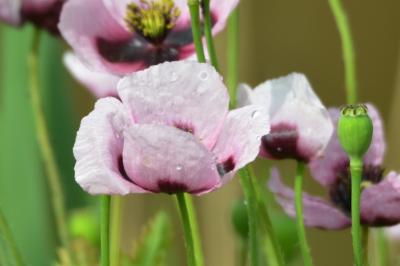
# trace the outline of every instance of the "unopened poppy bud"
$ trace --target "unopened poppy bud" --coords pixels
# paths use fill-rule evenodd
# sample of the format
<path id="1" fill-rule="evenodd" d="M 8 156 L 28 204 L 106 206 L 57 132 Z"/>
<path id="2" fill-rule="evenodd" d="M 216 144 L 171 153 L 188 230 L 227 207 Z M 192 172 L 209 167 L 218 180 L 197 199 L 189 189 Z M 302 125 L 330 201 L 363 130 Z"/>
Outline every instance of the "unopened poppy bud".
<path id="1" fill-rule="evenodd" d="M 368 109 L 365 105 L 361 104 L 355 105 L 349 105 L 342 108 L 341 112 L 341 116 L 338 122 L 338 129 L 337 131 L 339 140 L 342 147 L 351 158 L 362 158 L 368 149 L 372 141 L 373 127 L 371 119 L 368 114 Z"/>
<path id="2" fill-rule="evenodd" d="M 239 200 L 233 205 L 231 215 L 232 223 L 236 233 L 242 238 L 245 239 L 249 238 L 248 237 L 249 230 L 248 223 L 248 218 L 247 207 L 244 200 Z"/>

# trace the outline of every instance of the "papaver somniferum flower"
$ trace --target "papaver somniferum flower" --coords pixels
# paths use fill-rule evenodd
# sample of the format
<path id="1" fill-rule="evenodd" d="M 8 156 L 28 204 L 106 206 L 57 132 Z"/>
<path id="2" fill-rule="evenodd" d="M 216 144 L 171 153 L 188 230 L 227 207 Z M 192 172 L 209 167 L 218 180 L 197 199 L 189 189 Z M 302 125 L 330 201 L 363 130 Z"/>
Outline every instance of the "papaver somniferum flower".
<path id="1" fill-rule="evenodd" d="M 0 19 L 5 22 L 14 26 L 18 26 L 27 21 L 31 22 L 40 27 L 44 28 L 50 32 L 54 34 L 58 34 L 58 26 L 59 18 L 61 11 L 63 5 L 66 0 L 0 0 Z"/>
<path id="2" fill-rule="evenodd" d="M 304 217 L 306 225 L 326 229 L 342 229 L 351 225 L 351 179 L 349 171 L 349 159 L 341 147 L 336 132 L 332 137 L 325 151 L 324 157 L 311 161 L 309 165 L 312 177 L 320 183 L 329 193 L 330 202 L 318 197 L 311 196 L 305 193 L 303 197 Z M 374 131 L 371 145 L 363 159 L 364 164 L 362 178 L 361 207 L 361 224 L 369 226 L 387 226 L 396 224 L 400 222 L 400 176 L 395 172 L 391 171 L 385 177 L 382 166 L 385 150 L 385 142 L 382 121 L 378 112 L 372 105 L 368 104 L 368 111 L 373 123 Z M 282 184 L 278 171 L 274 168 L 269 185 L 270 189 L 274 192 L 278 202 L 289 216 L 295 217 L 295 209 L 293 201 L 294 195 L 291 189 Z M 339 109 L 330 109 L 331 118 L 336 126 L 340 113 Z"/>
<path id="3" fill-rule="evenodd" d="M 333 132 L 333 125 L 327 110 L 313 91 L 306 77 L 302 74 L 297 73 L 293 73 L 287 76 L 267 81 L 259 85 L 253 91 L 247 84 L 241 84 L 239 88 L 238 100 L 240 105 L 253 104 L 263 105 L 267 108 L 271 121 L 271 132 L 263 137 L 260 155 L 273 159 L 294 159 L 307 162 L 321 155 L 326 147 Z"/>
<path id="4" fill-rule="evenodd" d="M 93 78 L 88 74 L 99 75 L 95 72 L 106 72 L 108 76 L 113 75 L 120 77 L 125 74 L 144 69 L 150 66 L 164 62 L 186 59 L 194 54 L 195 48 L 193 43 L 189 10 L 187 4 L 187 0 L 123 0 L 119 1 L 113 0 L 69 0 L 65 5 L 62 12 L 59 27 L 63 36 L 73 49 L 77 57 L 73 60 L 82 60 L 83 62 L 75 67 L 87 66 L 86 75 L 80 75 L 78 70 L 74 70 L 75 64 L 66 63 L 71 72 L 85 85 L 89 85 L 92 92 L 101 97 L 111 95 L 107 92 L 104 96 L 104 84 L 98 83 L 100 88 L 97 92 L 97 86 L 93 86 Z M 210 5 L 213 24 L 212 33 L 216 34 L 224 28 L 228 17 L 237 4 L 239 0 L 211 0 Z M 114 89 L 114 95 L 118 94 Z"/>
<path id="5" fill-rule="evenodd" d="M 229 98 L 221 77 L 212 66 L 194 61 L 178 61 L 160 64 L 127 76 L 120 80 L 117 90 L 120 99 L 109 97 L 98 100 L 94 110 L 82 120 L 74 148 L 74 155 L 76 159 L 75 174 L 76 180 L 84 190 L 92 194 L 118 194 L 156 192 L 172 193 L 181 192 L 201 194 L 214 190 L 232 178 L 236 171 L 255 159 L 259 151 L 261 137 L 269 132 L 269 120 L 262 106 L 251 105 L 228 112 L 228 104 Z"/>

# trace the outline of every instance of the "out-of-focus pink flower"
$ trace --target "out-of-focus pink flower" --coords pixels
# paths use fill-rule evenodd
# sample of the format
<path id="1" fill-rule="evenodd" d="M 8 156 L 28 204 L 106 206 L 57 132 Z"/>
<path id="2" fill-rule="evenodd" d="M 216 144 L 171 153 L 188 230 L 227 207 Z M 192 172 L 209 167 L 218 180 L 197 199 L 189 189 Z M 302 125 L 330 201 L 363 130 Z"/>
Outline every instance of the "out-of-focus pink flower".
<path id="1" fill-rule="evenodd" d="M 173 61 L 185 59 L 194 54 L 194 48 L 189 11 L 187 5 L 187 0 L 84 0 L 69 0 L 65 5 L 62 12 L 59 27 L 62 34 L 77 55 L 85 64 L 89 65 L 91 70 L 107 72 L 118 76 L 147 68 L 148 66 L 157 64 L 167 61 Z M 222 30 L 231 11 L 237 4 L 238 0 L 211 0 L 211 9 L 213 24 L 212 32 L 215 34 Z"/>
<path id="2" fill-rule="evenodd" d="M 309 167 L 313 178 L 326 188 L 329 193 L 330 203 L 321 198 L 312 196 L 305 194 L 303 198 L 304 213 L 304 217 L 306 225 L 326 229 L 340 229 L 345 228 L 351 225 L 351 180 L 349 170 L 349 160 L 339 143 L 336 131 L 325 150 L 325 156 L 310 162 Z M 364 164 L 362 180 L 361 207 L 361 224 L 371 226 L 385 226 L 394 225 L 400 223 L 400 177 L 398 173 L 391 171 L 384 177 L 382 166 L 385 149 L 385 142 L 382 121 L 378 112 L 373 105 L 367 104 L 370 116 L 373 122 L 374 130 L 372 143 L 363 160 Z M 293 197 L 293 190 L 283 185 L 280 179 L 277 169 L 273 170 L 269 186 L 279 203 L 288 215 L 295 216 Z M 329 109 L 332 119 L 336 126 L 340 113 L 339 109 Z"/>
<path id="3" fill-rule="evenodd" d="M 66 0 L 0 0 L 0 19 L 5 22 L 15 26 L 18 26 L 22 24 L 27 21 L 31 22 L 40 27 L 44 28 L 50 32 L 54 34 L 58 34 L 58 30 L 57 26 L 59 21 L 59 18 L 61 11 L 63 5 Z"/>
<path id="4" fill-rule="evenodd" d="M 400 241 L 400 225 L 396 225 L 394 226 L 390 226 L 392 227 L 385 228 L 385 234 L 389 240 L 393 241 L 398 242 Z"/>
<path id="5" fill-rule="evenodd" d="M 76 159 L 75 178 L 83 189 L 92 194 L 117 194 L 159 192 L 171 193 L 184 192 L 195 194 L 202 194 L 216 189 L 232 178 L 236 171 L 255 159 L 259 151 L 262 136 L 269 132 L 269 119 L 262 107 L 251 105 L 228 112 L 229 98 L 221 77 L 211 65 L 188 61 L 179 61 L 160 64 L 127 76 L 118 83 L 118 95 L 121 100 L 111 97 L 98 100 L 94 110 L 82 120 L 77 136 L 74 148 L 74 154 Z"/>
<path id="6" fill-rule="evenodd" d="M 262 138 L 262 147 L 260 155 L 275 159 L 294 159 L 307 162 L 321 155 L 329 141 L 333 131 L 333 125 L 328 112 L 318 97 L 313 91 L 307 79 L 303 74 L 294 73 L 287 76 L 267 81 L 259 85 L 253 91 L 248 85 L 243 84 L 239 87 L 238 100 L 240 105 L 251 104 L 257 104 L 266 107 L 271 118 L 271 132 Z"/>

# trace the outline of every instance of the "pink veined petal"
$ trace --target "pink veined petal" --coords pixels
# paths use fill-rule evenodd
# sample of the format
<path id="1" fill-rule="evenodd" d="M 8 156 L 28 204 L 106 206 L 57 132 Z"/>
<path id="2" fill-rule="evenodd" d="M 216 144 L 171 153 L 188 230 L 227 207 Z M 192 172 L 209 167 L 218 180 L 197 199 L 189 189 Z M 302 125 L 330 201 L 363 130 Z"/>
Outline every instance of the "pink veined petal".
<path id="1" fill-rule="evenodd" d="M 228 105 L 229 97 L 225 86 L 222 81 L 222 78 L 213 67 L 208 64 L 191 61 L 179 61 L 160 64 L 132 74 L 122 79 L 118 85 L 118 92 L 123 102 L 130 108 L 132 115 L 137 123 L 159 123 L 174 126 L 188 132 L 192 133 L 205 145 L 209 148 L 213 147 L 217 138 L 228 111 Z"/>
<path id="2" fill-rule="evenodd" d="M 121 77 L 105 72 L 100 72 L 92 70 L 81 61 L 76 55 L 71 52 L 66 52 L 63 58 L 64 63 L 67 68 L 71 73 L 81 84 L 85 86 L 90 90 L 92 94 L 99 98 L 110 96 L 117 97 L 117 84 Z"/>
<path id="3" fill-rule="evenodd" d="M 153 192 L 163 192 L 167 193 L 186 192 L 197 194 L 208 191 L 216 186 L 220 179 L 212 153 L 205 148 L 201 143 L 197 141 L 193 135 L 170 126 L 150 124 L 135 124 L 126 131 L 124 137 L 123 159 L 125 168 L 128 175 L 133 182 L 141 187 Z"/>
<path id="4" fill-rule="evenodd" d="M 224 29 L 228 18 L 232 11 L 235 9 L 239 2 L 239 0 L 211 0 L 210 3 L 210 8 L 212 13 L 216 18 L 216 22 L 213 26 L 213 27 L 212 31 L 214 35 L 223 30 Z"/>
<path id="5" fill-rule="evenodd" d="M 61 0 L 22 0 L 23 9 L 30 11 L 40 12 L 49 7 L 58 1 L 63 1 Z M 11 0 L 14 1 L 16 0 Z"/>
<path id="6" fill-rule="evenodd" d="M 367 102 L 368 112 L 373 124 L 373 136 L 371 145 L 368 150 L 364 157 L 364 164 L 380 165 L 383 163 L 385 151 L 386 151 L 386 145 L 383 126 L 383 121 L 378 111 L 374 105 Z"/>
<path id="7" fill-rule="evenodd" d="M 392 227 L 387 227 L 384 229 L 386 237 L 391 240 L 396 241 L 400 241 L 400 223 L 399 225 L 391 226 Z"/>
<path id="8" fill-rule="evenodd" d="M 261 137 L 268 133 L 270 128 L 269 121 L 269 117 L 263 107 L 254 105 L 249 105 L 229 112 L 223 127 L 213 151 L 217 158 L 219 165 L 219 171 L 222 176 L 221 185 L 228 181 L 234 176 L 235 172 L 256 158 L 260 149 Z"/>
<path id="9" fill-rule="evenodd" d="M 124 20 L 126 16 L 127 12 L 127 8 L 128 4 L 133 3 L 135 3 L 140 4 L 140 0 L 100 0 L 98 1 L 103 1 L 105 6 L 116 21 L 118 21 L 120 25 L 126 27 L 126 24 Z"/>
<path id="10" fill-rule="evenodd" d="M 3 21 L 12 25 L 19 25 L 21 22 L 21 15 L 20 17 L 22 6 L 22 0 L 0 0 L 0 19 Z"/>
<path id="11" fill-rule="evenodd" d="M 383 226 L 394 225 L 400 223 L 400 177 L 397 173 L 392 171 L 387 176 L 383 181 L 375 185 L 372 185 L 363 190 L 361 196 L 361 218 L 363 222 L 373 226 Z"/>
<path id="12" fill-rule="evenodd" d="M 343 229 L 349 227 L 352 221 L 342 212 L 319 197 L 311 196 L 308 194 L 303 192 L 303 211 L 304 221 L 307 226 L 323 229 Z M 282 183 L 280 177 L 278 170 L 275 167 L 271 172 L 271 178 L 269 182 L 269 188 L 274 193 L 277 200 L 280 205 L 289 216 L 296 217 L 296 214 L 294 202 L 294 191 Z"/>
<path id="13" fill-rule="evenodd" d="M 59 28 L 62 35 L 71 46 L 80 58 L 89 64 L 95 69 L 99 71 L 105 71 L 118 72 L 121 66 L 112 66 L 114 65 L 105 61 L 99 53 L 96 42 L 96 38 L 102 38 L 113 41 L 120 41 L 132 37 L 132 33 L 128 32 L 116 21 L 114 19 L 105 7 L 103 1 L 97 0 L 68 0 L 64 5 L 60 19 Z"/>
<path id="14" fill-rule="evenodd" d="M 121 102 L 114 98 L 104 98 L 97 101 L 95 108 L 91 113 L 82 120 L 76 139 L 73 150 L 76 161 L 75 170 L 75 178 L 77 182 L 83 189 L 91 194 L 121 194 L 146 192 L 125 179 L 120 169 L 120 165 L 122 157 L 123 143 L 122 135 L 125 127 L 130 124 L 129 118 Z"/>

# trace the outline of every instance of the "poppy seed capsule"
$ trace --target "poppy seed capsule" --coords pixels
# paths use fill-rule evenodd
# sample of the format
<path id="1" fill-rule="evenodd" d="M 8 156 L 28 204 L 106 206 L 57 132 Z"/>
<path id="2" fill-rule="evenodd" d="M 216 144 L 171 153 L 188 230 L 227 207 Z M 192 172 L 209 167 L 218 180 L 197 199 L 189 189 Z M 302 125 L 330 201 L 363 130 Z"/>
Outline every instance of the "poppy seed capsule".
<path id="1" fill-rule="evenodd" d="M 365 105 L 361 104 L 355 105 L 349 105 L 342 108 L 341 112 L 341 116 L 338 122 L 338 127 L 337 131 L 339 140 L 342 147 L 346 152 L 350 158 L 362 158 L 368 149 L 371 143 L 373 132 L 373 127 L 371 119 L 368 114 L 368 109 Z"/>

